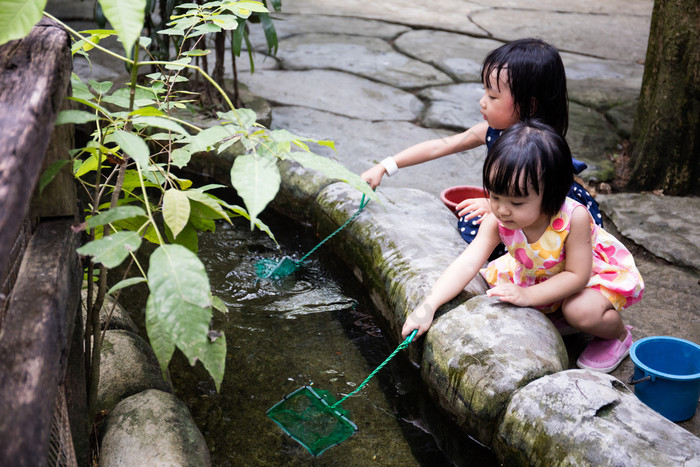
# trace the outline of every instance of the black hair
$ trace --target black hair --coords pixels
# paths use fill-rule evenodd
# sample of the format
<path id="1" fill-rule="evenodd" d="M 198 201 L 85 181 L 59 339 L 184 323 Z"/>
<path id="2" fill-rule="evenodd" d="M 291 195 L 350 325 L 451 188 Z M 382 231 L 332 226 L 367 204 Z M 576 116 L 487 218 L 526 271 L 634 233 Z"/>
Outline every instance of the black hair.
<path id="1" fill-rule="evenodd" d="M 505 81 L 508 85 L 521 120 L 536 118 L 551 126 L 559 133 L 565 136 L 568 128 L 568 98 L 564 65 L 557 49 L 547 42 L 533 38 L 526 38 L 510 42 L 490 52 L 486 57 L 482 66 L 481 77 L 482 83 L 489 84 L 488 79 L 495 70 L 497 78 L 496 82 L 500 92 L 500 80 L 502 71 L 506 74 Z"/>
<path id="2" fill-rule="evenodd" d="M 505 130 L 489 150 L 483 168 L 483 186 L 489 192 L 507 196 L 524 197 L 529 195 L 529 190 L 533 189 L 538 194 L 542 193 L 543 197 L 541 212 L 551 217 L 560 210 L 573 181 L 573 166 L 570 149 L 564 137 L 549 126 L 536 119 L 519 122 Z"/>

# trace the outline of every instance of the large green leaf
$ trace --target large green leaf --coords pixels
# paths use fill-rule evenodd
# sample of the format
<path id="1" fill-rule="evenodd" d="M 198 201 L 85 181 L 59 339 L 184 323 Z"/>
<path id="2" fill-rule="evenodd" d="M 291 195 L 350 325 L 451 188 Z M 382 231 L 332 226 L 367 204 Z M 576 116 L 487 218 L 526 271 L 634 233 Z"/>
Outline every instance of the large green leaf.
<path id="1" fill-rule="evenodd" d="M 236 158 L 230 172 L 232 185 L 244 202 L 251 220 L 251 228 L 253 230 L 257 216 L 277 194 L 281 181 L 280 172 L 274 160 L 270 158 L 260 156 L 256 154 L 247 154 Z"/>
<path id="2" fill-rule="evenodd" d="M 127 57 L 132 57 L 132 48 L 142 32 L 145 15 L 146 0 L 98 0 L 105 16 L 116 31 L 123 45 Z"/>
<path id="3" fill-rule="evenodd" d="M 99 226 L 125 219 L 142 216 L 146 216 L 144 209 L 138 206 L 117 206 L 88 219 L 86 223 L 86 227 L 88 230 Z"/>
<path id="4" fill-rule="evenodd" d="M 0 0 L 0 45 L 12 40 L 23 38 L 29 34 L 34 25 L 41 20 L 43 11 L 48 0 Z"/>
<path id="5" fill-rule="evenodd" d="M 221 343 L 209 341 L 209 325 L 212 314 L 210 285 L 204 266 L 196 255 L 183 246 L 177 245 L 163 245 L 154 251 L 150 258 L 148 274 L 148 281 L 151 294 L 148 301 L 146 312 L 147 332 L 162 369 L 166 368 L 175 346 L 181 349 L 193 365 L 198 359 L 203 362 L 214 378 L 218 388 L 223 377 L 223 368 L 225 360 L 225 351 L 221 351 Z"/>
<path id="6" fill-rule="evenodd" d="M 95 262 L 101 263 L 108 268 L 113 268 L 121 264 L 128 255 L 130 251 L 136 251 L 139 247 L 141 243 L 141 239 L 136 232 L 128 231 L 119 231 L 107 237 L 92 241 L 84 245 L 77 250 L 79 254 L 84 255 L 93 256 Z"/>
<path id="7" fill-rule="evenodd" d="M 146 331 L 152 348 L 157 358 L 164 376 L 175 348 L 175 345 L 173 337 L 168 328 L 167 321 L 161 318 L 158 311 L 163 307 L 155 305 L 156 299 L 152 293 L 147 300 L 146 309 Z"/>
<path id="8" fill-rule="evenodd" d="M 118 144 L 124 152 L 137 162 L 142 169 L 148 166 L 148 160 L 150 153 L 148 146 L 144 140 L 136 134 L 121 130 L 116 130 L 104 140 L 107 142 L 114 142 Z"/>
<path id="9" fill-rule="evenodd" d="M 58 113 L 56 118 L 55 125 L 59 125 L 71 123 L 76 124 L 82 124 L 96 121 L 99 117 L 93 113 L 80 110 L 63 110 Z"/>
<path id="10" fill-rule="evenodd" d="M 175 189 L 169 189 L 164 193 L 163 206 L 163 216 L 166 223 L 171 230 L 175 238 L 184 228 L 187 223 L 190 216 L 190 201 L 186 194 L 179 190 Z"/>

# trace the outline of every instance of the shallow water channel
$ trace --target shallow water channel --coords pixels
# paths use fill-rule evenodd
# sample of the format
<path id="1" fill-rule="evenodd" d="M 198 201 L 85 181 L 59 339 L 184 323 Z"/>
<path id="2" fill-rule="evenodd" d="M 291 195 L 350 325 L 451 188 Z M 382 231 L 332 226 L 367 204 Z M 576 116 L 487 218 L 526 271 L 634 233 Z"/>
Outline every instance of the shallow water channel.
<path id="1" fill-rule="evenodd" d="M 300 386 L 309 385 L 330 391 L 338 398 L 352 391 L 391 353 L 398 343 L 383 335 L 381 328 L 371 315 L 365 294 L 352 278 L 329 270 L 343 270 L 338 266 L 312 257 L 293 275 L 277 281 L 257 278 L 254 263 L 263 258 L 279 258 L 285 254 L 298 258 L 320 241 L 311 234 L 287 225 L 272 226 L 272 231 L 285 236 L 281 251 L 264 233 L 250 231 L 245 222 L 234 225 L 219 224 L 216 233 L 200 235 L 200 255 L 209 273 L 213 293 L 225 302 L 229 310 L 227 314 L 215 312 L 215 328 L 225 332 L 228 346 L 225 375 L 220 393 L 216 393 L 213 383 L 199 363 L 192 369 L 178 352 L 170 367 L 177 395 L 186 403 L 208 444 L 214 466 L 322 465 L 497 465 L 492 454 L 460 433 L 430 401 L 420 381 L 419 372 L 401 352 L 356 395 L 344 402 L 342 406 L 359 429 L 353 436 L 315 458 L 288 436 L 266 416 L 266 410 Z"/>

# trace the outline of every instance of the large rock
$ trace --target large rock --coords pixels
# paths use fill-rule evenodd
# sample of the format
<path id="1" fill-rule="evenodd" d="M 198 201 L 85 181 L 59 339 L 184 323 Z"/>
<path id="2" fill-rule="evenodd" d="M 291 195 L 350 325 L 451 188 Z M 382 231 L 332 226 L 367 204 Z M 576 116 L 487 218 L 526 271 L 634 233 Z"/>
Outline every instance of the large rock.
<path id="1" fill-rule="evenodd" d="M 210 456 L 204 439 L 194 422 L 186 406 L 177 398 L 169 393 L 156 390 L 147 390 L 132 396 L 119 403 L 111 412 L 103 424 L 99 464 L 103 467 L 127 467 L 139 465 L 148 466 L 188 466 L 205 467 L 211 465 Z"/>
<path id="2" fill-rule="evenodd" d="M 549 320 L 540 312 L 531 308 L 519 308 L 486 296 L 480 295 L 444 313 L 436 319 L 426 335 L 422 365 L 422 375 L 431 392 L 444 408 L 457 419 L 458 423 L 483 443 L 489 445 L 498 428 L 501 416 L 511 396 L 516 390 L 541 377 L 566 369 L 568 364 L 567 352 L 562 340 Z"/>
<path id="3" fill-rule="evenodd" d="M 121 330 L 106 331 L 101 354 L 100 374 L 97 398 L 97 410 L 110 410 L 122 400 L 132 395 L 148 389 L 158 389 L 162 391 L 172 392 L 172 385 L 168 377 L 164 377 L 154 353 L 149 344 L 136 334 Z"/>
<path id="4" fill-rule="evenodd" d="M 100 324 L 100 329 L 119 330 L 123 330 L 138 334 L 138 328 L 129 314 L 119 302 L 115 301 L 112 296 L 105 294 L 104 301 L 99 314 Z M 83 322 L 86 322 L 87 316 L 86 308 L 85 304 L 87 299 L 87 288 L 83 287 L 81 291 L 81 298 L 83 305 L 81 308 L 83 315 Z M 97 294 L 97 287 L 94 287 L 94 294 Z"/>
<path id="5" fill-rule="evenodd" d="M 505 465 L 542 465 L 585 466 L 614 465 L 619 466 L 660 465 L 700 465 L 700 439 L 666 419 L 642 403 L 623 383 L 611 376 L 582 370 L 570 370 L 541 378 L 516 392 L 508 406 L 495 443 L 495 451 Z"/>

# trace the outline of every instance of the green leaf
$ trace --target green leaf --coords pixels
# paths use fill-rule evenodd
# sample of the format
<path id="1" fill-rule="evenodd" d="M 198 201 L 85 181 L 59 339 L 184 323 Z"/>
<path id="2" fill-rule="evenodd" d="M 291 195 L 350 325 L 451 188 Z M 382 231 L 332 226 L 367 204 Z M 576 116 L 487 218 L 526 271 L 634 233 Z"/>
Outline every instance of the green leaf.
<path id="1" fill-rule="evenodd" d="M 108 268 L 113 268 L 122 263 L 124 259 L 128 256 L 130 251 L 135 251 L 140 247 L 141 239 L 136 232 L 128 231 L 117 232 L 107 237 L 92 241 L 80 247 L 77 251 L 80 255 L 93 256 L 94 262 L 101 263 Z"/>
<path id="2" fill-rule="evenodd" d="M 194 202 L 191 207 L 190 223 L 187 225 L 191 225 L 195 229 L 202 232 L 206 231 L 215 232 L 216 228 L 216 223 L 213 218 L 220 218 L 217 213 L 213 211 L 209 208 L 202 204 Z"/>
<path id="3" fill-rule="evenodd" d="M 167 117 L 166 113 L 154 107 L 142 107 L 144 108 L 137 109 L 131 112 L 130 115 L 139 116 L 158 116 Z"/>
<path id="4" fill-rule="evenodd" d="M 142 125 L 165 129 L 183 135 L 189 136 L 189 134 L 181 125 L 174 121 L 169 119 L 155 116 L 140 116 L 133 119 L 134 124 Z"/>
<path id="5" fill-rule="evenodd" d="M 182 168 L 187 165 L 190 161 L 192 153 L 192 148 L 190 144 L 174 149 L 171 153 L 171 160 L 173 164 L 179 168 Z"/>
<path id="6" fill-rule="evenodd" d="M 196 255 L 181 245 L 163 245 L 155 250 L 149 260 L 148 281 L 151 294 L 148 300 L 146 311 L 147 332 L 162 369 L 165 370 L 176 345 L 186 356 L 192 365 L 200 359 L 214 379 L 218 389 L 223 378 L 223 370 L 225 362 L 225 340 L 221 339 L 211 342 L 208 336 L 211 317 L 211 295 L 209 282 L 204 266 Z"/>
<path id="7" fill-rule="evenodd" d="M 172 232 L 173 237 L 177 237 L 179 233 L 183 230 L 188 221 L 190 214 L 190 203 L 189 199 L 185 193 L 176 189 L 169 189 L 164 193 L 163 204 L 163 214 L 164 220 Z"/>
<path id="8" fill-rule="evenodd" d="M 143 216 L 146 216 L 146 212 L 143 208 L 136 206 L 117 206 L 88 219 L 86 223 L 86 227 L 88 230 L 99 226 L 113 223 L 120 220 Z"/>
<path id="9" fill-rule="evenodd" d="M 95 80 L 89 80 L 88 82 L 90 86 L 98 95 L 102 95 L 107 93 L 113 86 L 113 82 L 107 81 L 103 82 L 99 82 Z"/>
<path id="10" fill-rule="evenodd" d="M 175 350 L 175 343 L 165 320 L 161 319 L 159 312 L 160 307 L 155 306 L 155 297 L 151 294 L 147 300 L 146 309 L 146 331 L 152 348 L 156 356 L 164 376 L 165 376 L 169 362 Z"/>
<path id="11" fill-rule="evenodd" d="M 200 192 L 196 190 L 188 190 L 183 192 L 190 200 L 198 202 L 203 204 L 216 212 L 220 217 L 225 219 L 230 222 L 230 218 L 223 209 L 221 205 L 222 201 L 218 198 L 213 195 Z"/>
<path id="12" fill-rule="evenodd" d="M 148 166 L 150 151 L 144 140 L 136 134 L 120 130 L 116 130 L 104 140 L 107 142 L 114 142 L 118 144 L 124 152 L 137 162 L 142 169 Z"/>
<path id="13" fill-rule="evenodd" d="M 50 165 L 42 174 L 39 181 L 39 193 L 43 192 L 44 188 L 51 182 L 62 168 L 67 164 L 72 161 L 65 159 L 54 162 Z"/>
<path id="14" fill-rule="evenodd" d="M 244 108 L 237 109 L 226 112 L 217 112 L 217 117 L 225 123 L 233 123 L 235 128 L 248 128 L 254 125 L 257 119 L 257 114 L 252 109 Z M 223 125 L 226 127 L 230 127 L 230 125 Z"/>
<path id="15" fill-rule="evenodd" d="M 215 340 L 208 339 L 206 342 L 197 342 L 185 348 L 178 346 L 188 358 L 191 365 L 195 364 L 197 360 L 201 361 L 203 365 L 207 370 L 214 381 L 217 392 L 220 391 L 220 387 L 224 376 L 226 356 L 226 343 L 225 334 L 213 332 L 211 334 L 216 336 Z"/>
<path id="16" fill-rule="evenodd" d="M 146 279 L 142 277 L 136 277 L 132 278 L 125 279 L 119 282 L 109 289 L 108 294 L 112 295 L 117 291 L 124 288 L 140 283 L 146 282 Z"/>
<path id="17" fill-rule="evenodd" d="M 229 124 L 225 125 L 218 125 L 202 130 L 193 137 L 191 142 L 192 152 L 206 151 L 215 146 L 222 141 L 237 136 L 239 128 L 234 125 Z"/>
<path id="18" fill-rule="evenodd" d="M 89 122 L 94 122 L 99 118 L 93 113 L 80 110 L 61 110 L 58 114 L 56 118 L 55 125 L 59 125 L 71 123 L 74 124 L 81 124 Z"/>
<path id="19" fill-rule="evenodd" d="M 132 58 L 132 48 L 140 36 L 143 26 L 145 15 L 146 0 L 98 0 L 101 6 L 105 16 L 116 31 L 123 45 L 127 57 Z"/>
<path id="20" fill-rule="evenodd" d="M 3 0 L 0 9 L 0 45 L 12 40 L 24 38 L 29 34 L 35 24 L 41 20 L 43 11 L 47 2 L 46 0 Z"/>
<path id="21" fill-rule="evenodd" d="M 256 154 L 248 154 L 236 157 L 230 173 L 232 185 L 243 200 L 251 219 L 251 231 L 254 227 L 254 221 L 259 213 L 273 200 L 279 189 L 281 178 L 279 170 L 274 160 L 266 157 L 262 157 Z"/>
<path id="22" fill-rule="evenodd" d="M 373 200 L 377 200 L 377 196 L 367 183 L 363 181 L 360 176 L 349 170 L 341 164 L 329 158 L 320 156 L 310 152 L 302 151 L 293 151 L 288 154 L 288 156 L 306 168 L 316 170 L 329 178 L 343 181 L 349 184 L 363 193 Z"/>
<path id="23" fill-rule="evenodd" d="M 188 222 L 184 229 L 178 234 L 177 238 L 174 238 L 170 229 L 166 226 L 165 232 L 170 243 L 177 244 L 185 247 L 189 250 L 196 254 L 198 253 L 198 233 L 192 222 Z"/>
<path id="24" fill-rule="evenodd" d="M 79 178 L 88 173 L 94 170 L 97 170 L 98 162 L 98 157 L 93 154 L 84 161 L 83 162 L 76 160 L 79 165 L 75 168 L 74 173 L 74 177 Z"/>
<path id="25" fill-rule="evenodd" d="M 263 4 L 262 2 L 252 1 L 239 1 L 235 2 L 232 2 L 222 7 L 234 13 L 247 16 L 246 11 L 240 12 L 240 10 L 249 10 L 249 12 L 255 12 L 264 13 L 268 12 L 267 8 Z"/>
<path id="26" fill-rule="evenodd" d="M 276 55 L 278 48 L 278 38 L 276 30 L 273 23 L 272 19 L 269 14 L 265 13 L 260 13 L 259 15 L 268 47 L 268 54 L 272 55 Z"/>
<path id="27" fill-rule="evenodd" d="M 94 98 L 94 95 L 90 91 L 86 84 L 74 73 L 72 73 L 71 78 L 72 96 L 77 99 L 90 100 Z"/>
<path id="28" fill-rule="evenodd" d="M 212 305 L 214 309 L 223 313 L 228 313 L 228 309 L 224 301 L 220 298 L 216 296 L 212 295 L 211 300 L 212 298 Z"/>

